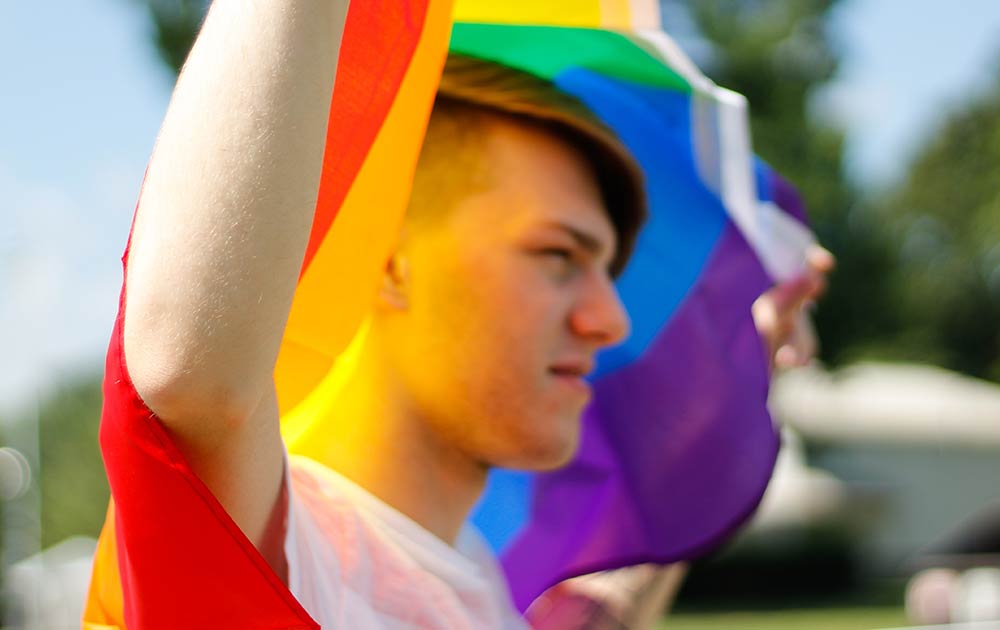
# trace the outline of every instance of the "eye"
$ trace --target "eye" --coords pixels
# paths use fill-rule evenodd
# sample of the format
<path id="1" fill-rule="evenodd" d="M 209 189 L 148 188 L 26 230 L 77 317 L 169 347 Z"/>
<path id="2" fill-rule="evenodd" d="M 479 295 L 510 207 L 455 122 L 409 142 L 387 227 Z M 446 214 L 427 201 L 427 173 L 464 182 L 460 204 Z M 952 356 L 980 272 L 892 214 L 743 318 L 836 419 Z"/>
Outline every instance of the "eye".
<path id="1" fill-rule="evenodd" d="M 555 247 L 551 248 L 548 248 L 541 250 L 541 254 L 566 261 L 571 261 L 573 257 L 573 253 L 571 250 L 564 248 Z"/>
<path id="2" fill-rule="evenodd" d="M 567 279 L 573 275 L 578 266 L 575 254 L 573 250 L 565 247 L 548 247 L 539 250 L 537 252 L 546 268 L 553 274 L 561 279 Z"/>

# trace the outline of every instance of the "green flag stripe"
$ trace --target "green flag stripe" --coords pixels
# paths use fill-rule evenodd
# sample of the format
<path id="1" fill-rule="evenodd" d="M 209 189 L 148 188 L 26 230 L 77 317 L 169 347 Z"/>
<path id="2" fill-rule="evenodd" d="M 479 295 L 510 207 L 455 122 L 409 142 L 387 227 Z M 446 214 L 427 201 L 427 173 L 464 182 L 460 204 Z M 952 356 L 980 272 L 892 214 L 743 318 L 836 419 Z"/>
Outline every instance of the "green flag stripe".
<path id="1" fill-rule="evenodd" d="M 450 48 L 454 52 L 491 60 L 551 80 L 564 71 L 576 68 L 585 68 L 611 77 L 690 94 L 692 88 L 681 76 L 632 41 L 627 35 L 600 29 L 469 23 L 456 23 L 453 29 Z"/>

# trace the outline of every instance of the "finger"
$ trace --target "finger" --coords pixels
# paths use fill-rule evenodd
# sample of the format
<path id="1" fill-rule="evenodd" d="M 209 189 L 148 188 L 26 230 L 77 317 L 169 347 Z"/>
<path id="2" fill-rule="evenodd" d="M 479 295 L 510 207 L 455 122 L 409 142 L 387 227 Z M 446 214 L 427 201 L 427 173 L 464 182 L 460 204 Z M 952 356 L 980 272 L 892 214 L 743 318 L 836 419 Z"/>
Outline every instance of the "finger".
<path id="1" fill-rule="evenodd" d="M 819 348 L 819 340 L 814 327 L 811 317 L 805 312 L 800 312 L 793 334 L 792 342 L 797 351 L 800 360 L 803 365 L 809 362 L 816 356 Z"/>
<path id="2" fill-rule="evenodd" d="M 799 366 L 802 364 L 799 354 L 795 348 L 789 345 L 786 345 L 779 348 L 774 357 L 773 363 L 776 370 L 781 370 Z"/>
<path id="3" fill-rule="evenodd" d="M 795 309 L 806 299 L 811 295 L 815 288 L 815 278 L 808 274 L 801 274 L 775 285 L 769 292 L 776 311 L 782 313 Z"/>
<path id="4" fill-rule="evenodd" d="M 831 272 L 836 266 L 836 257 L 828 250 L 816 243 L 808 248 L 805 258 L 807 266 L 812 270 L 825 275 Z"/>
<path id="5" fill-rule="evenodd" d="M 808 301 L 813 301 L 817 300 L 825 294 L 828 287 L 828 281 L 825 274 L 823 275 L 817 275 L 811 276 L 812 284 L 809 295 L 807 297 Z"/>
<path id="6" fill-rule="evenodd" d="M 818 349 L 818 340 L 811 320 L 806 313 L 800 312 L 787 336 L 778 340 L 779 347 L 775 355 L 774 362 L 776 369 L 805 366 L 816 356 Z"/>

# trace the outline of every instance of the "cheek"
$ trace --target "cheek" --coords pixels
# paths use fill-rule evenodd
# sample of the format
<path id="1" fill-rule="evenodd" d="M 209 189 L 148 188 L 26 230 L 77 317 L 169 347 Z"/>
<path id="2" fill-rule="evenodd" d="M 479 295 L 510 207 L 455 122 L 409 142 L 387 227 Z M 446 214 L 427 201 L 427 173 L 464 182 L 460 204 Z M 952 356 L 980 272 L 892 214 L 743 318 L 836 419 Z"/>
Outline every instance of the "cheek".
<path id="1" fill-rule="evenodd" d="M 525 270 L 517 259 L 505 261 L 479 261 L 465 267 L 476 272 L 460 280 L 461 285 L 449 299 L 460 305 L 456 312 L 459 321 L 453 322 L 454 332 L 458 333 L 459 341 L 482 361 L 481 368 L 500 377 L 537 377 L 539 372 L 544 371 L 547 358 L 558 339 L 560 317 L 552 297 L 532 274 L 532 270 Z"/>
<path id="2" fill-rule="evenodd" d="M 448 314 L 443 320 L 442 334 L 449 336 L 445 343 L 453 344 L 468 377 L 484 376 L 501 383 L 532 371 L 541 353 L 539 327 L 541 317 L 536 300 L 527 299 L 524 289 L 509 281 L 502 274 L 494 273 L 488 268 L 478 267 L 476 273 L 466 277 L 456 274 L 449 278 L 435 299 L 439 310 Z"/>
<path id="3" fill-rule="evenodd" d="M 520 316 L 502 284 L 482 273 L 466 276 L 459 270 L 437 278 L 422 297 L 423 301 L 414 310 L 421 323 L 413 332 L 424 337 L 416 343 L 427 357 L 412 376 L 422 394 L 423 403 L 434 408 L 440 427 L 461 441 L 464 449 L 480 452 L 484 456 L 494 450 L 497 443 L 513 441 L 509 435 L 516 427 L 515 418 L 527 416 L 542 387 L 536 375 L 538 371 L 537 344 L 529 339 L 522 325 L 527 318 Z"/>
<path id="4" fill-rule="evenodd" d="M 569 408 L 547 375 L 547 366 L 556 356 L 564 326 L 559 291 L 537 271 L 516 258 L 486 260 L 473 257 L 440 267 L 433 279 L 422 287 L 412 312 L 421 323 L 411 332 L 423 338 L 416 342 L 425 358 L 412 378 L 419 383 L 423 402 L 435 410 L 439 428 L 490 464 L 530 467 L 563 457 L 569 444 L 575 444 L 579 409 Z"/>
<path id="5" fill-rule="evenodd" d="M 421 315 L 421 327 L 433 341 L 433 366 L 425 377 L 445 379 L 439 385 L 450 400 L 453 413 L 501 416 L 525 407 L 540 387 L 538 376 L 544 356 L 537 330 L 538 314 L 526 311 L 533 306 L 520 296 L 521 290 L 496 269 L 483 262 L 469 262 L 443 271 L 427 289 Z"/>
<path id="6" fill-rule="evenodd" d="M 580 409 L 567 403 L 565 393 L 555 387 L 547 372 L 548 366 L 553 359 L 563 332 L 563 317 L 559 300 L 561 294 L 550 286 L 530 282 L 530 272 L 515 276 L 519 281 L 510 281 L 511 275 L 499 273 L 478 275 L 478 281 L 467 284 L 467 302 L 454 312 L 460 317 L 453 323 L 454 339 L 463 353 L 457 367 L 458 384 L 466 398 L 468 416 L 477 418 L 476 430 L 480 442 L 495 456 L 503 456 L 506 462 L 523 464 L 549 459 L 549 451 L 565 452 L 565 443 L 575 444 Z M 507 459 L 516 456 L 524 457 L 524 461 Z"/>

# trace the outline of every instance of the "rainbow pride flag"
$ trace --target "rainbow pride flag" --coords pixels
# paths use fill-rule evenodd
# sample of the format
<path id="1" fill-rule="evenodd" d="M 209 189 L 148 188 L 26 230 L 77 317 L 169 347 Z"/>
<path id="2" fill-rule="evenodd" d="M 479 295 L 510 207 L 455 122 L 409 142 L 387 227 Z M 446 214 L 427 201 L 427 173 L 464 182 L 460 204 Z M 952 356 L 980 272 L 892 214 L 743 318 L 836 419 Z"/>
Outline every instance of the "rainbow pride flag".
<path id="1" fill-rule="evenodd" d="M 618 286 L 633 321 L 633 335 L 624 345 L 601 355 L 579 455 L 566 469 L 540 476 L 497 471 L 474 519 L 500 553 L 518 606 L 523 609 L 549 585 L 572 575 L 647 561 L 670 562 L 698 555 L 724 539 L 753 511 L 769 478 L 778 442 L 766 409 L 767 367 L 750 315 L 750 303 L 772 282 L 797 272 L 810 239 L 791 190 L 751 154 L 744 98 L 711 84 L 662 32 L 655 0 L 457 0 L 406 0 L 351 4 L 331 109 L 328 146 L 313 230 L 275 373 L 285 441 L 294 454 L 336 403 L 338 388 L 354 357 L 351 342 L 366 316 L 407 204 L 410 182 L 450 39 L 451 50 L 500 62 L 544 77 L 580 99 L 617 132 L 647 172 L 651 215 Z M 133 422 L 128 413 L 105 406 L 101 435 L 114 499 L 98 548 L 84 628 L 181 628 L 195 618 L 202 627 L 318 627 L 275 579 L 157 422 Z M 126 377 L 121 357 L 119 317 L 108 356 L 107 387 Z M 155 502 L 142 488 L 157 487 Z"/>
<path id="2" fill-rule="evenodd" d="M 562 90 L 579 98 L 618 134 L 646 172 L 651 214 L 618 287 L 634 327 L 626 343 L 601 355 L 593 379 L 595 398 L 585 413 L 582 448 L 568 468 L 541 475 L 496 471 L 474 520 L 501 555 L 517 605 L 523 610 L 546 588 L 571 576 L 644 562 L 668 563 L 698 556 L 728 537 L 755 509 L 770 477 L 779 442 L 766 409 L 768 378 L 766 359 L 750 314 L 750 305 L 772 282 L 795 273 L 812 238 L 793 190 L 751 154 L 744 98 L 711 84 L 659 29 L 613 29 L 461 22 L 454 25 L 450 50 L 499 62 L 551 80 Z"/>

